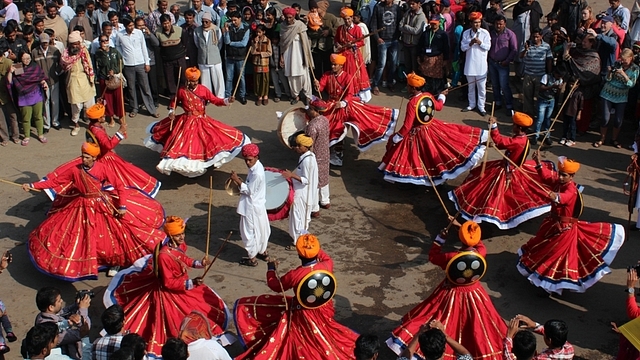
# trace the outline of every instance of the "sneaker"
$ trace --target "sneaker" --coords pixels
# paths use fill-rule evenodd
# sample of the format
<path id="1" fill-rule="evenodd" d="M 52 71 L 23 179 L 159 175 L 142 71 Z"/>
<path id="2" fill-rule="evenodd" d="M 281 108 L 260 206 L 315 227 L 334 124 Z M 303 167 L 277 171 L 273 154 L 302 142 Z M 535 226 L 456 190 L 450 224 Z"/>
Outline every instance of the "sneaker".
<path id="1" fill-rule="evenodd" d="M 6 333 L 6 337 L 9 342 L 13 342 L 17 341 L 17 337 L 16 336 L 13 332 L 10 331 Z"/>
<path id="2" fill-rule="evenodd" d="M 341 158 L 335 153 L 331 153 L 330 158 L 330 163 L 331 165 L 341 167 L 343 164 L 343 162 Z"/>
<path id="3" fill-rule="evenodd" d="M 560 145 L 565 145 L 567 141 L 565 138 L 562 138 L 559 142 Z"/>
<path id="4" fill-rule="evenodd" d="M 382 87 L 387 87 L 387 82 L 386 81 L 382 81 Z"/>
<path id="5" fill-rule="evenodd" d="M 567 140 L 564 144 L 565 146 L 570 147 L 574 146 L 575 145 L 575 141 L 569 140 Z"/>
<path id="6" fill-rule="evenodd" d="M 79 126 L 75 127 L 74 127 L 71 132 L 71 136 L 77 136 L 79 134 L 80 128 Z"/>

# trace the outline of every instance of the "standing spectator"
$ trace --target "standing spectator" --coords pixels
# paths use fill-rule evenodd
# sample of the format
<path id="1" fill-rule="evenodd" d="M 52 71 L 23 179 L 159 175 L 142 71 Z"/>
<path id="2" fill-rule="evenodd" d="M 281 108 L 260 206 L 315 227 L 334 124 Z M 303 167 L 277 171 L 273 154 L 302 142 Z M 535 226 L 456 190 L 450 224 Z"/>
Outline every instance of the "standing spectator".
<path id="1" fill-rule="evenodd" d="M 124 26 L 119 20 L 120 18 L 117 11 L 110 11 L 108 14 L 109 21 L 111 22 L 113 29 L 113 33 L 125 31 L 124 30 Z"/>
<path id="2" fill-rule="evenodd" d="M 94 34 L 92 25 L 89 19 L 86 15 L 86 10 L 85 6 L 80 4 L 76 6 L 76 15 L 69 23 L 69 31 L 73 31 L 76 26 L 82 26 L 84 30 L 85 34 L 85 39 L 89 41 L 94 41 Z"/>
<path id="3" fill-rule="evenodd" d="M 124 336 L 122 332 L 125 319 L 123 308 L 119 304 L 115 304 L 108 307 L 102 314 L 101 319 L 103 327 L 107 335 L 104 336 L 97 339 L 93 342 L 91 352 L 92 360 L 108 360 L 113 353 L 121 347 L 121 343 Z"/>
<path id="4" fill-rule="evenodd" d="M 270 76 L 275 92 L 274 102 L 279 102 L 284 95 L 290 96 L 290 100 L 292 100 L 288 81 L 285 75 L 283 65 L 280 60 L 281 59 L 280 42 L 280 32 L 274 32 L 271 38 L 272 52 L 269 63 L 270 71 Z"/>
<path id="5" fill-rule="evenodd" d="M 125 18 L 123 20 L 125 27 L 125 32 L 117 33 L 116 44 L 116 48 L 123 58 L 124 66 L 124 75 L 127 82 L 128 96 L 128 100 L 131 110 L 128 117 L 135 117 L 138 112 L 138 101 L 136 91 L 137 87 L 140 86 L 141 96 L 145 106 L 152 116 L 159 117 L 151 95 L 147 73 L 150 71 L 150 62 L 144 35 L 140 30 L 135 29 L 133 21 Z"/>
<path id="6" fill-rule="evenodd" d="M 600 96 L 602 98 L 603 110 L 603 117 L 600 129 L 600 140 L 593 144 L 594 147 L 599 147 L 604 143 L 606 136 L 610 119 L 615 109 L 615 120 L 613 123 L 613 131 L 611 143 L 615 148 L 621 148 L 621 144 L 617 140 L 619 134 L 624 116 L 624 112 L 628 97 L 629 90 L 634 87 L 639 76 L 640 68 L 632 62 L 634 57 L 632 49 L 624 49 L 621 54 L 620 60 L 615 63 L 613 67 L 609 69 Z"/>
<path id="7" fill-rule="evenodd" d="M 364 66 L 368 68 L 371 63 L 371 47 L 369 35 L 370 33 L 368 28 L 366 24 L 362 22 L 362 19 L 360 13 L 355 13 L 353 17 L 353 21 L 356 26 L 360 27 L 362 33 L 365 39 L 363 39 L 364 45 L 360 49 L 364 62 Z"/>
<path id="8" fill-rule="evenodd" d="M 23 29 L 25 25 L 29 25 L 33 26 L 34 15 L 34 11 L 32 7 L 26 7 L 22 10 L 23 16 L 23 20 L 20 24 L 20 28 Z"/>
<path id="9" fill-rule="evenodd" d="M 464 29 L 466 25 L 466 13 L 463 11 L 458 11 L 456 14 L 456 19 L 454 31 L 453 42 L 453 56 L 452 69 L 453 71 L 451 83 L 452 86 L 457 86 L 461 77 L 463 73 L 465 56 L 461 49 L 461 44 L 462 36 Z M 461 98 L 465 97 L 462 94 Z"/>
<path id="10" fill-rule="evenodd" d="M 65 48 L 64 44 L 60 41 L 56 39 L 54 30 L 48 28 L 43 31 L 48 35 L 49 35 L 50 41 L 50 45 L 52 45 L 61 52 L 61 54 L 64 52 Z"/>
<path id="11" fill-rule="evenodd" d="M 520 326 L 521 329 L 526 328 L 530 329 L 544 337 L 544 342 L 548 347 L 543 350 L 534 357 L 534 359 L 573 359 L 574 355 L 574 347 L 567 341 L 568 333 L 568 326 L 563 320 L 549 320 L 543 325 L 535 322 L 523 315 L 518 315 L 514 318 L 520 323 L 524 323 L 524 326 Z M 504 355 L 506 359 L 513 359 L 513 355 L 510 350 L 505 347 Z"/>
<path id="12" fill-rule="evenodd" d="M 123 9 L 122 16 L 125 17 L 125 16 L 130 18 L 130 19 L 135 21 L 136 18 L 140 17 L 144 17 L 144 13 L 143 11 L 136 8 L 136 1 L 134 0 L 126 0 L 125 5 Z"/>
<path id="13" fill-rule="evenodd" d="M 531 140 L 531 144 L 535 145 L 541 135 L 545 140 L 545 144 L 550 145 L 552 144 L 550 136 L 545 136 L 545 134 L 550 128 L 550 120 L 555 104 L 555 99 L 559 91 L 563 86 L 563 73 L 558 68 L 554 68 L 553 75 L 549 74 L 544 74 L 540 80 L 539 91 L 537 95 L 537 113 L 538 115 L 535 124 L 535 136 Z"/>
<path id="14" fill-rule="evenodd" d="M 320 78 L 325 71 L 329 71 L 331 67 L 329 57 L 333 50 L 334 38 L 336 31 L 339 26 L 339 21 L 337 17 L 327 11 L 328 5 L 328 1 L 320 1 L 310 0 L 309 5 L 310 11 L 316 10 L 321 20 L 321 24 L 316 31 L 309 26 L 307 30 L 307 35 L 310 41 L 313 60 L 315 65 L 314 72 L 316 78 Z M 269 8 L 273 10 L 267 10 L 265 14 L 268 24 L 273 20 L 275 23 L 276 12 L 275 8 Z M 267 34 L 271 37 L 270 33 L 267 29 Z"/>
<path id="15" fill-rule="evenodd" d="M 20 17 L 19 10 L 16 4 L 13 3 L 13 0 L 3 0 L 4 8 L 0 10 L 0 17 L 4 17 L 2 24 L 3 27 L 6 27 L 9 20 L 14 20 L 19 23 L 20 21 Z"/>
<path id="16" fill-rule="evenodd" d="M 312 218 L 314 213 L 319 214 L 320 208 L 326 209 L 330 209 L 330 190 L 329 186 L 330 172 L 330 129 L 329 120 L 319 112 L 326 110 L 316 104 L 316 102 L 311 102 L 308 110 L 306 110 L 308 122 L 305 129 L 305 134 L 309 136 L 313 141 L 314 146 L 312 151 L 315 155 L 318 169 L 318 195 L 319 201 L 315 201 L 311 206 Z"/>
<path id="17" fill-rule="evenodd" d="M 170 11 L 174 16 L 175 21 L 175 25 L 180 27 L 185 23 L 185 19 L 184 17 L 180 15 L 180 5 L 176 4 L 174 4 L 170 6 Z"/>
<path id="18" fill-rule="evenodd" d="M 22 31 L 22 37 L 26 44 L 26 49 L 30 50 L 34 48 L 38 45 L 39 41 L 36 41 L 35 36 L 35 30 L 34 26 L 30 25 L 25 25 Z"/>
<path id="19" fill-rule="evenodd" d="M 409 0 L 408 2 L 410 11 L 405 14 L 399 24 L 399 30 L 401 34 L 401 40 L 403 45 L 405 72 L 408 74 L 417 70 L 418 46 L 426 25 L 426 18 L 420 4 L 420 0 Z"/>
<path id="20" fill-rule="evenodd" d="M 93 16 L 95 12 L 95 4 L 94 0 L 86 0 L 84 5 L 86 10 L 85 15 L 89 20 L 91 24 L 94 36 L 94 37 L 97 36 L 98 31 L 97 27 L 100 26 L 96 23 L 97 19 Z"/>
<path id="21" fill-rule="evenodd" d="M 563 136 L 559 143 L 568 147 L 571 147 L 575 145 L 576 135 L 576 124 L 581 120 L 584 98 L 582 89 L 579 86 L 571 95 L 567 101 L 566 108 L 563 117 Z"/>
<path id="22" fill-rule="evenodd" d="M 107 81 L 113 81 L 115 77 L 122 81 L 122 57 L 115 48 L 110 46 L 108 37 L 104 34 L 99 37 L 100 47 L 96 52 L 95 57 L 96 71 L 102 100 L 105 107 L 105 115 L 109 121 L 108 127 L 112 127 L 115 125 L 114 116 L 121 119 L 125 116 L 124 111 L 124 102 L 122 89 L 119 87 L 112 89 L 107 88 Z"/>
<path id="23" fill-rule="evenodd" d="M 491 48 L 488 55 L 489 72 L 493 89 L 493 93 L 496 109 L 502 108 L 503 100 L 509 115 L 513 109 L 513 97 L 509 82 L 510 65 L 518 55 L 517 39 L 515 33 L 506 27 L 506 19 L 502 14 L 495 17 L 494 28 L 490 31 L 491 39 Z"/>
<path id="24" fill-rule="evenodd" d="M 18 28 L 10 24 L 5 27 L 3 31 L 8 48 L 7 54 L 8 58 L 14 62 L 19 63 L 21 62 L 19 55 L 21 53 L 28 50 L 27 44 L 25 40 L 17 37 Z"/>
<path id="25" fill-rule="evenodd" d="M 565 28 L 569 36 L 573 39 L 577 30 L 581 27 L 581 23 L 584 19 L 584 11 L 588 8 L 588 4 L 586 0 L 556 0 L 550 13 L 554 13 L 558 15 L 558 23 Z"/>
<path id="26" fill-rule="evenodd" d="M 527 41 L 522 48 L 519 56 L 523 64 L 523 70 L 524 74 L 523 81 L 523 112 L 529 114 L 534 114 L 534 96 L 539 93 L 541 77 L 551 71 L 553 57 L 551 51 L 549 44 L 542 41 L 541 33 L 539 29 L 534 29 L 531 33 L 531 39 Z"/>
<path id="27" fill-rule="evenodd" d="M 9 48 L 5 41 L 0 40 L 0 104 L 2 109 L 0 109 L 0 146 L 6 146 L 10 138 L 13 143 L 19 143 L 19 131 L 17 117 L 17 113 L 8 89 L 7 82 L 7 77 L 12 70 L 13 65 L 13 61 L 7 58 L 5 55 Z"/>
<path id="28" fill-rule="evenodd" d="M 221 24 L 219 15 L 212 9 L 208 7 L 203 5 L 203 0 L 193 0 L 193 6 L 192 10 L 196 13 L 195 22 L 197 26 L 202 26 L 202 18 L 205 13 L 209 13 L 211 16 L 212 22 L 217 26 L 221 28 L 225 24 Z"/>
<path id="29" fill-rule="evenodd" d="M 620 0 L 609 0 L 610 7 L 606 9 L 606 14 L 613 17 L 617 16 L 621 19 L 619 26 L 626 32 L 629 28 L 630 21 L 631 17 L 630 10 L 622 5 Z"/>
<path id="30" fill-rule="evenodd" d="M 146 25 L 145 21 L 143 17 L 139 17 L 135 19 L 135 27 L 143 33 L 149 58 L 150 69 L 147 75 L 150 90 L 154 105 L 157 110 L 159 103 L 158 76 L 155 55 L 156 51 L 159 47 L 160 44 L 158 38 L 150 32 Z"/>
<path id="31" fill-rule="evenodd" d="M 64 4 L 64 0 L 57 0 L 56 3 L 57 3 L 58 11 L 59 16 L 65 21 L 68 26 L 70 22 L 76 15 L 75 11 L 70 7 Z"/>
<path id="32" fill-rule="evenodd" d="M 261 24 L 256 27 L 256 34 L 251 45 L 252 63 L 254 66 L 254 90 L 257 98 L 255 104 L 258 105 L 268 105 L 269 83 L 269 62 L 272 52 L 271 43 L 265 34 L 266 29 L 264 25 Z"/>
<path id="33" fill-rule="evenodd" d="M 546 17 L 547 22 L 547 26 L 541 29 L 541 34 L 543 38 L 543 41 L 551 45 L 552 45 L 553 29 L 556 24 L 558 24 L 558 18 L 557 14 L 553 13 L 549 13 Z"/>
<path id="34" fill-rule="evenodd" d="M 194 33 L 195 43 L 198 51 L 197 60 L 198 66 L 201 72 L 201 84 L 207 88 L 219 98 L 225 98 L 225 81 L 222 66 L 222 59 L 220 51 L 223 44 L 222 34 L 221 29 L 214 25 L 210 14 L 206 13 L 202 19 L 202 26 L 196 28 Z M 193 17 L 189 16 L 190 22 Z"/>
<path id="35" fill-rule="evenodd" d="M 95 103 L 94 71 L 88 50 L 82 46 L 82 39 L 78 31 L 73 31 L 69 36 L 69 44 L 62 55 L 60 63 L 64 72 L 67 74 L 67 84 L 66 91 L 68 100 L 71 105 L 71 119 L 74 125 L 70 135 L 75 136 L 79 133 L 80 127 L 78 123 L 82 109 L 87 109 Z"/>
<path id="36" fill-rule="evenodd" d="M 55 39 L 63 43 L 65 47 L 67 44 L 67 39 L 69 33 L 67 24 L 64 19 L 60 16 L 58 16 L 58 8 L 56 3 L 48 3 L 46 7 L 47 11 L 47 15 L 44 19 L 44 27 L 47 29 L 52 29 L 55 33 Z"/>
<path id="37" fill-rule="evenodd" d="M 518 41 L 518 48 L 522 48 L 527 40 L 531 37 L 532 30 L 539 29 L 539 24 L 543 14 L 541 6 L 537 0 L 521 0 L 513 7 L 513 18 L 514 22 L 512 26 L 512 30 L 516 34 Z M 518 66 L 516 69 L 516 73 L 518 76 L 522 76 L 522 68 L 523 64 L 518 57 L 516 60 Z"/>
<path id="38" fill-rule="evenodd" d="M 390 91 L 394 91 L 396 65 L 398 61 L 398 40 L 399 34 L 398 29 L 401 18 L 400 7 L 392 0 L 382 0 L 374 10 L 370 25 L 373 41 L 377 42 L 378 46 L 378 60 L 372 84 L 374 95 L 379 95 L 379 85 L 383 86 L 387 85 Z M 380 83 L 387 61 L 388 56 L 390 62 L 387 71 L 387 83 Z M 360 41 L 356 38 L 351 39 L 344 39 L 352 42 Z M 384 29 L 378 32 L 378 29 Z M 356 66 L 365 66 L 357 64 Z"/>
<path id="39" fill-rule="evenodd" d="M 171 25 L 175 24 L 175 19 L 173 14 L 168 11 L 168 0 L 157 0 L 157 8 L 148 14 L 146 20 L 145 20 L 147 27 L 151 33 L 156 34 L 161 28 L 161 15 L 168 15 L 170 19 L 170 23 Z"/>
<path id="40" fill-rule="evenodd" d="M 189 40 L 185 39 L 187 35 L 182 28 L 171 24 L 172 20 L 166 13 L 160 17 L 161 29 L 155 33 L 160 43 L 160 54 L 163 61 L 163 68 L 164 76 L 167 86 L 170 98 L 173 99 L 177 91 L 178 87 L 184 84 L 184 78 L 180 77 L 180 84 L 177 84 L 177 80 L 180 69 L 186 70 L 186 50 L 185 43 Z"/>
<path id="41" fill-rule="evenodd" d="M 280 55 L 280 66 L 284 68 L 284 73 L 288 81 L 291 93 L 291 105 L 295 105 L 300 99 L 300 95 L 304 92 L 304 101 L 308 104 L 308 99 L 312 93 L 312 89 L 309 71 L 313 69 L 314 65 L 312 57 L 310 53 L 310 43 L 306 31 L 307 27 L 299 20 L 295 19 L 296 14 L 295 9 L 289 7 L 282 10 L 286 20 L 281 26 Z"/>
<path id="42" fill-rule="evenodd" d="M 596 19 L 593 13 L 591 6 L 586 6 L 584 10 L 582 10 L 578 29 L 576 31 L 576 35 L 581 37 L 585 35 L 587 30 L 593 28 L 596 22 Z"/>
<path id="43" fill-rule="evenodd" d="M 109 46 L 114 47 L 116 42 L 116 38 L 117 32 L 113 32 L 113 27 L 111 22 L 106 22 L 102 23 L 101 30 L 101 35 L 97 36 L 92 42 L 90 49 L 90 54 L 94 56 L 96 52 L 101 46 L 99 38 L 103 35 L 105 35 L 109 41 Z"/>
<path id="44" fill-rule="evenodd" d="M 449 39 L 445 31 L 440 28 L 440 16 L 434 13 L 429 20 L 429 26 L 422 36 L 419 45 L 418 68 L 424 76 L 426 81 L 425 90 L 432 94 L 437 94 L 446 88 L 446 82 L 447 70 L 449 66 Z"/>
<path id="45" fill-rule="evenodd" d="M 488 52 L 491 47 L 491 38 L 489 32 L 481 27 L 482 23 L 482 14 L 478 12 L 473 12 L 468 16 L 471 23 L 471 28 L 463 32 L 461 43 L 461 51 L 466 53 L 465 59 L 464 74 L 469 82 L 468 101 L 468 106 L 461 111 L 468 112 L 476 108 L 481 116 L 485 116 L 486 84 L 488 68 L 487 58 Z"/>
<path id="46" fill-rule="evenodd" d="M 36 19 L 39 18 L 43 19 L 47 16 L 46 11 L 45 4 L 44 0 L 35 0 L 34 3 L 34 15 Z"/>
<path id="47" fill-rule="evenodd" d="M 225 98 L 231 97 L 235 82 L 234 82 L 236 74 L 239 79 L 239 95 L 238 100 L 242 105 L 246 105 L 246 93 L 244 72 L 243 69 L 245 56 L 248 50 L 248 44 L 250 36 L 250 28 L 242 22 L 241 14 L 238 11 L 227 14 L 232 24 L 226 23 L 222 29 L 226 51 L 226 69 Z"/>
<path id="48" fill-rule="evenodd" d="M 21 146 L 28 146 L 31 134 L 31 123 L 34 122 L 36 128 L 39 141 L 44 144 L 48 142 L 44 135 L 42 114 L 43 92 L 48 89 L 45 75 L 42 69 L 36 63 L 32 62 L 31 56 L 29 52 L 25 51 L 20 54 L 23 71 L 22 75 L 15 75 L 15 67 L 11 67 L 11 72 L 7 74 L 7 84 L 11 86 L 17 96 L 17 104 L 20 110 L 24 135 Z"/>
<path id="49" fill-rule="evenodd" d="M 34 36 L 39 42 L 40 40 L 40 35 L 44 33 L 45 28 L 44 27 L 44 20 L 41 18 L 35 18 L 33 23 L 35 31 L 34 32 Z"/>
<path id="50" fill-rule="evenodd" d="M 184 16 L 185 22 L 181 26 L 183 30 L 186 34 L 186 60 L 188 68 L 193 67 L 197 67 L 198 61 L 198 49 L 196 44 L 195 31 L 198 26 L 195 22 L 195 12 L 190 9 L 184 12 Z M 221 40 L 221 36 L 217 39 Z M 219 41 L 221 45 L 223 41 Z"/>
<path id="51" fill-rule="evenodd" d="M 110 7 L 111 3 L 111 0 L 98 0 L 99 5 L 100 5 L 98 9 L 94 10 L 91 15 L 91 20 L 92 18 L 96 28 L 96 37 L 101 34 L 101 27 L 104 22 L 109 21 L 109 13 L 116 10 Z M 89 15 L 89 12 L 86 14 Z"/>
<path id="52" fill-rule="evenodd" d="M 597 35 L 593 30 L 587 32 L 596 36 L 597 44 L 597 48 L 601 61 L 601 75 L 606 76 L 608 72 L 608 68 L 613 66 L 620 50 L 618 46 L 618 37 L 613 28 L 613 23 L 614 21 L 612 17 L 607 15 L 601 18 L 600 25 L 600 29 Z"/>
<path id="53" fill-rule="evenodd" d="M 59 115 L 60 85 L 60 79 L 59 74 L 61 70 L 59 65 L 61 54 L 59 50 L 49 44 L 49 36 L 43 33 L 39 46 L 33 49 L 31 53 L 33 60 L 43 71 L 47 79 L 47 89 L 45 92 L 46 98 L 44 104 L 44 128 L 45 132 L 51 128 L 60 129 Z"/>
<path id="54" fill-rule="evenodd" d="M 506 18 L 504 12 L 502 8 L 502 0 L 489 0 L 489 6 L 485 11 L 484 9 L 483 17 L 485 21 L 489 26 L 489 31 L 493 30 L 496 20 L 501 16 Z"/>

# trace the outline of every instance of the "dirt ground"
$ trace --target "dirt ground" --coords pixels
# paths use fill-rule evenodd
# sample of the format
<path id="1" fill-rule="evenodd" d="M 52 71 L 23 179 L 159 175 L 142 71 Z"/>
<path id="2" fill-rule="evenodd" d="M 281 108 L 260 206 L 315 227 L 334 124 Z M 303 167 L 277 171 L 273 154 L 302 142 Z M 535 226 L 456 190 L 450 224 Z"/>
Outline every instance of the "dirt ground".
<path id="1" fill-rule="evenodd" d="M 312 221 L 310 231 L 320 237 L 323 248 L 334 259 L 338 290 L 335 300 L 337 320 L 360 333 L 371 332 L 385 340 L 404 314 L 428 296 L 444 276 L 443 271 L 428 262 L 428 251 L 433 237 L 446 223 L 446 216 L 432 188 L 385 183 L 377 167 L 386 147 L 381 143 L 365 153 L 359 153 L 349 136 L 343 168 L 331 168 L 331 208 Z M 535 233 L 542 220 L 538 217 L 510 231 L 501 231 L 492 225 L 482 223 L 483 239 L 487 247 L 488 272 L 482 281 L 499 313 L 506 319 L 524 313 L 540 323 L 552 318 L 564 319 L 570 327 L 569 339 L 581 359 L 612 359 L 617 351 L 618 335 L 611 331 L 610 322 L 626 323 L 625 292 L 626 267 L 639 259 L 638 232 L 632 233 L 612 265 L 612 272 L 583 294 L 571 293 L 550 297 L 529 283 L 516 269 L 517 249 Z M 205 250 L 209 177 L 213 177 L 214 198 L 211 219 L 211 255 L 217 251 L 230 230 L 235 232 L 206 279 L 206 283 L 217 291 L 231 308 L 239 297 L 271 292 L 266 285 L 266 264 L 253 268 L 241 267 L 237 262 L 245 253 L 237 230 L 239 218 L 235 211 L 238 199 L 225 194 L 224 183 L 232 170 L 246 176 L 246 166 L 239 158 L 194 180 L 177 175 L 163 176 L 155 170 L 159 155 L 143 147 L 144 129 L 152 119 L 141 115 L 129 120 L 129 137 L 116 148 L 117 153 L 159 179 L 163 185 L 157 197 L 167 214 L 188 217 L 187 240 L 190 256 L 201 257 Z M 103 309 L 102 296 L 110 280 L 102 273 L 98 280 L 69 283 L 53 279 L 37 271 L 30 262 L 25 244 L 31 231 L 44 220 L 50 202 L 44 193 L 24 193 L 17 187 L 0 183 L 0 251 L 12 250 L 14 261 L 6 272 L 0 276 L 0 298 L 6 305 L 16 333 L 21 340 L 33 323 L 36 313 L 35 294 L 42 286 L 57 286 L 69 303 L 78 289 L 93 289 L 97 295 L 90 309 L 95 337 L 100 329 L 99 317 Z M 575 180 L 584 186 L 585 209 L 581 219 L 627 224 L 626 197 L 621 191 L 631 151 L 607 146 L 595 150 L 590 143 L 598 138 L 594 132 L 581 137 L 573 149 L 557 145 L 562 126 L 558 122 L 553 139 L 557 143 L 543 152 L 544 157 L 554 161 L 561 154 L 581 161 L 582 167 Z M 36 181 L 58 165 L 78 155 L 82 136 L 70 137 L 68 128 L 48 133 L 49 143 L 45 145 L 33 140 L 28 147 L 11 144 L 0 150 L 0 178 L 18 182 Z M 289 108 L 287 101 L 256 107 L 251 96 L 247 106 L 236 103 L 229 108 L 207 107 L 211 116 L 239 128 L 261 146 L 261 160 L 265 166 L 290 169 L 296 165 L 297 155 L 277 141 L 275 112 Z M 286 221 L 273 222 L 269 251 L 281 261 L 280 274 L 299 265 L 298 256 L 283 249 L 290 242 Z M 439 119 L 486 128 L 486 120 L 472 112 L 460 113 L 466 102 L 458 100 L 467 93 L 465 88 L 452 92 L 443 111 L 437 114 Z M 398 127 L 403 123 L 406 103 L 397 91 L 374 97 L 371 103 L 397 108 L 402 104 Z M 463 181 L 462 176 L 438 188 L 451 214 L 456 213 L 445 194 Z M 636 124 L 627 121 L 622 138 L 625 145 L 630 144 Z M 509 132 L 509 118 L 502 109 L 496 113 L 504 134 Z M 7 359 L 19 359 L 19 344 L 14 343 Z M 380 360 L 393 359 L 394 355 L 383 345 Z M 235 344 L 229 350 L 233 356 L 240 350 Z M 547 0 L 542 6 L 548 13 L 551 3 Z M 492 151 L 489 160 L 497 160 L 500 156 Z M 593 8 L 604 9 L 604 1 Z M 460 244 L 451 240 L 448 246 Z"/>

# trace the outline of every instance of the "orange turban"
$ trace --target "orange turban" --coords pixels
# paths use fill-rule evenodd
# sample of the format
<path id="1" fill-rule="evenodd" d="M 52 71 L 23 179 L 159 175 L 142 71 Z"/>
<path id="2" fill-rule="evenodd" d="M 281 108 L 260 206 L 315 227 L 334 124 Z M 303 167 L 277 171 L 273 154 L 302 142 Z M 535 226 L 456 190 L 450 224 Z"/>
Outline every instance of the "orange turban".
<path id="1" fill-rule="evenodd" d="M 343 7 L 340 11 L 340 15 L 342 18 L 349 17 L 353 17 L 354 13 L 353 9 L 352 9 L 348 7 Z"/>
<path id="2" fill-rule="evenodd" d="M 165 233 L 171 236 L 178 235 L 184 233 L 185 227 L 186 225 L 183 219 L 177 216 L 167 216 L 165 220 L 164 229 Z"/>
<path id="3" fill-rule="evenodd" d="M 187 68 L 185 72 L 186 78 L 189 81 L 196 81 L 200 78 L 201 74 L 200 70 L 198 68 L 194 67 L 189 67 L 191 68 Z"/>
<path id="4" fill-rule="evenodd" d="M 524 113 L 515 111 L 512 117 L 512 119 L 514 123 L 515 124 L 522 127 L 529 127 L 533 124 L 533 120 L 532 117 Z"/>
<path id="5" fill-rule="evenodd" d="M 84 142 L 82 145 L 81 149 L 82 153 L 85 153 L 90 155 L 94 157 L 96 157 L 100 155 L 100 148 L 98 144 L 88 142 Z"/>
<path id="6" fill-rule="evenodd" d="M 480 20 L 484 17 L 483 16 L 481 12 L 471 12 L 470 16 L 469 14 L 469 20 L 471 21 Z"/>
<path id="7" fill-rule="evenodd" d="M 334 64 L 340 65 L 344 65 L 346 61 L 346 57 L 342 55 L 338 54 L 331 54 L 330 59 L 331 63 Z"/>
<path id="8" fill-rule="evenodd" d="M 459 237 L 462 243 L 469 247 L 473 247 L 480 241 L 481 237 L 481 229 L 479 225 L 475 222 L 470 220 L 463 223 L 459 230 Z"/>
<path id="9" fill-rule="evenodd" d="M 105 107 L 103 104 L 97 103 L 86 110 L 86 116 L 90 119 L 96 120 L 101 118 L 104 116 L 105 112 Z"/>
<path id="10" fill-rule="evenodd" d="M 407 84 L 415 88 L 420 88 L 425 85 L 425 79 L 417 75 L 413 72 L 407 75 Z"/>
<path id="11" fill-rule="evenodd" d="M 560 156 L 558 159 L 558 169 L 560 172 L 564 172 L 570 174 L 574 174 L 578 171 L 580 167 L 580 163 L 577 162 L 573 160 L 569 159 L 564 156 Z"/>
<path id="12" fill-rule="evenodd" d="M 312 259 L 316 257 L 320 249 L 320 245 L 317 237 L 311 234 L 305 234 L 300 236 L 299 236 L 296 242 L 296 248 L 299 255 L 300 256 L 307 259 Z"/>

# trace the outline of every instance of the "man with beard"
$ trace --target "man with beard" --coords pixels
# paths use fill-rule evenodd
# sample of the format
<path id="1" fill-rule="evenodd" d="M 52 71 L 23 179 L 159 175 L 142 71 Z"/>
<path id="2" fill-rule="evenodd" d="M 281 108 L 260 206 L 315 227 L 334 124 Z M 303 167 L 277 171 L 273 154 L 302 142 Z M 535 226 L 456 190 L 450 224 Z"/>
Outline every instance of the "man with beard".
<path id="1" fill-rule="evenodd" d="M 45 29 L 53 29 L 56 35 L 55 39 L 62 42 L 66 47 L 67 43 L 67 38 L 69 33 L 67 24 L 63 18 L 58 15 L 58 6 L 54 3 L 48 3 L 46 9 L 47 15 L 44 19 L 44 25 Z"/>
<path id="2" fill-rule="evenodd" d="M 289 7 L 282 10 L 286 20 L 281 25 L 281 39 L 280 43 L 281 55 L 280 62 L 283 67 L 291 89 L 291 105 L 295 105 L 300 99 L 301 92 L 304 92 L 305 98 L 303 102 L 308 103 L 307 98 L 311 96 L 312 92 L 311 81 L 309 75 L 309 69 L 314 67 L 314 63 L 312 58 L 310 42 L 306 33 L 307 27 L 304 23 L 295 19 L 296 11 L 293 7 Z"/>
<path id="3" fill-rule="evenodd" d="M 222 43 L 222 34 L 220 29 L 213 22 L 210 13 L 205 13 L 202 18 L 202 26 L 195 28 L 195 35 L 190 38 L 196 39 L 197 55 L 197 61 L 199 69 L 202 73 L 201 80 L 201 84 L 206 87 L 218 97 L 224 98 L 225 90 L 225 82 L 222 67 L 222 60 L 220 50 Z"/>

